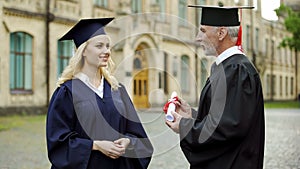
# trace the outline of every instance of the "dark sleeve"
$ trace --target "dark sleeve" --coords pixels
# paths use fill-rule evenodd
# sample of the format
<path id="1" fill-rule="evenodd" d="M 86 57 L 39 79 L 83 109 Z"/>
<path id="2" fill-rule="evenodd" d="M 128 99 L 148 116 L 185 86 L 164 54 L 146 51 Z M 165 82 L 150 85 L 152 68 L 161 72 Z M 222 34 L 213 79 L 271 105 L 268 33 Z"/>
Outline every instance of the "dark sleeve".
<path id="1" fill-rule="evenodd" d="M 192 113 L 192 118 L 197 118 L 198 112 L 193 108 L 191 109 Z"/>
<path id="2" fill-rule="evenodd" d="M 129 148 L 126 153 L 126 156 L 130 158 L 137 158 L 139 162 L 141 169 L 146 169 L 148 166 L 152 157 L 153 149 L 152 145 L 141 123 L 133 104 L 124 86 L 120 87 L 121 92 L 121 96 L 126 108 L 126 131 L 125 136 L 131 140 L 131 144 Z"/>
<path id="3" fill-rule="evenodd" d="M 248 130 L 250 129 L 251 125 L 256 125 L 253 121 L 254 117 L 257 112 L 255 112 L 257 96 L 257 86 L 255 76 L 248 71 L 247 67 L 242 64 L 238 64 L 234 65 L 230 65 L 221 70 L 217 76 L 211 78 L 211 106 L 208 114 L 201 119 L 189 119 L 183 118 L 180 123 L 180 131 L 181 147 L 187 156 L 188 159 L 188 152 L 203 152 L 197 156 L 197 161 L 202 161 L 210 159 L 220 155 L 229 149 L 231 144 L 233 145 L 246 136 Z M 200 109 L 197 111 L 201 111 L 201 107 Z"/>
<path id="4" fill-rule="evenodd" d="M 62 86 L 55 91 L 50 101 L 47 117 L 46 128 L 47 145 L 48 153 L 48 157 L 52 165 L 56 168 L 75 169 L 73 168 L 82 169 L 87 169 L 88 162 L 92 149 L 92 140 L 80 138 L 74 129 L 77 118 L 76 117 L 73 106 L 71 93 L 67 89 L 66 87 Z"/>

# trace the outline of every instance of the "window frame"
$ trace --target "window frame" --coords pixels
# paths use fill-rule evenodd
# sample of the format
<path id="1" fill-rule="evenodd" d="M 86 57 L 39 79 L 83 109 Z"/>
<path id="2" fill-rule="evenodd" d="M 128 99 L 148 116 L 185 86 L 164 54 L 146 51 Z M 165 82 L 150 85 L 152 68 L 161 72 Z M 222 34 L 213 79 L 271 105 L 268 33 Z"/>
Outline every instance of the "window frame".
<path id="1" fill-rule="evenodd" d="M 10 93 L 13 94 L 32 94 L 33 92 L 33 40 L 34 42 L 33 36 L 25 32 L 20 31 L 18 32 L 14 32 L 10 33 L 10 68 L 9 75 L 10 81 L 9 85 Z"/>

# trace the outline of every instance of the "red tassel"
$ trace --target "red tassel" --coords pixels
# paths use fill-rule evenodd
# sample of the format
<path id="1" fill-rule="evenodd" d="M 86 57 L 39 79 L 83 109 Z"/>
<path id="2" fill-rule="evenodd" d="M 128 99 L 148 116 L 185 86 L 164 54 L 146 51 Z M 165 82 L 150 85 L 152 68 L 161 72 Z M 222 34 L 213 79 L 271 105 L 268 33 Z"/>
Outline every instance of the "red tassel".
<path id="1" fill-rule="evenodd" d="M 242 51 L 243 51 L 242 44 L 242 27 L 240 24 L 240 26 L 237 39 L 236 46 L 238 46 L 238 49 Z"/>
<path id="2" fill-rule="evenodd" d="M 242 26 L 241 22 L 242 18 L 242 10 L 240 10 L 240 25 L 237 39 L 236 46 L 238 46 L 238 49 L 243 52 L 242 43 Z"/>

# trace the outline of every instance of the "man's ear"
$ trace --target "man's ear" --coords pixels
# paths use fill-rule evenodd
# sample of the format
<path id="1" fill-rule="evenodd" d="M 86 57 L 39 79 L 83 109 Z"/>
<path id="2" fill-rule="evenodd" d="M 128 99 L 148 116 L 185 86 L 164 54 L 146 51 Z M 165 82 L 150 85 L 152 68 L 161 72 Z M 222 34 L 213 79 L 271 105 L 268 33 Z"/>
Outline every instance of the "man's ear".
<path id="1" fill-rule="evenodd" d="M 218 35 L 218 39 L 221 41 L 225 38 L 228 33 L 228 29 L 224 27 L 220 27 L 219 30 Z"/>

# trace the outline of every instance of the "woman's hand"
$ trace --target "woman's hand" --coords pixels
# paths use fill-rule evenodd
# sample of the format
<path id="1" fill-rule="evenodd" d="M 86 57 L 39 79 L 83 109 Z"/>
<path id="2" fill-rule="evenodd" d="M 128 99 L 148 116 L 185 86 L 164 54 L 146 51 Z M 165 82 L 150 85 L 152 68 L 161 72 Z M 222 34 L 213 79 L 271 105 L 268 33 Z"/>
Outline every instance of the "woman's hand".
<path id="1" fill-rule="evenodd" d="M 126 149 L 124 145 L 122 145 L 126 143 L 126 141 L 122 141 L 123 144 L 118 144 L 111 141 L 105 141 L 107 140 L 99 141 L 98 140 L 93 142 L 93 150 L 97 150 L 100 151 L 107 156 L 113 159 L 117 159 L 118 158 L 125 153 L 125 149 Z M 129 142 L 127 145 L 128 146 Z"/>
<path id="2" fill-rule="evenodd" d="M 128 138 L 121 138 L 119 139 L 114 141 L 115 144 L 118 144 L 122 146 L 126 149 L 128 148 L 126 147 L 128 147 L 130 143 L 130 139 Z"/>

